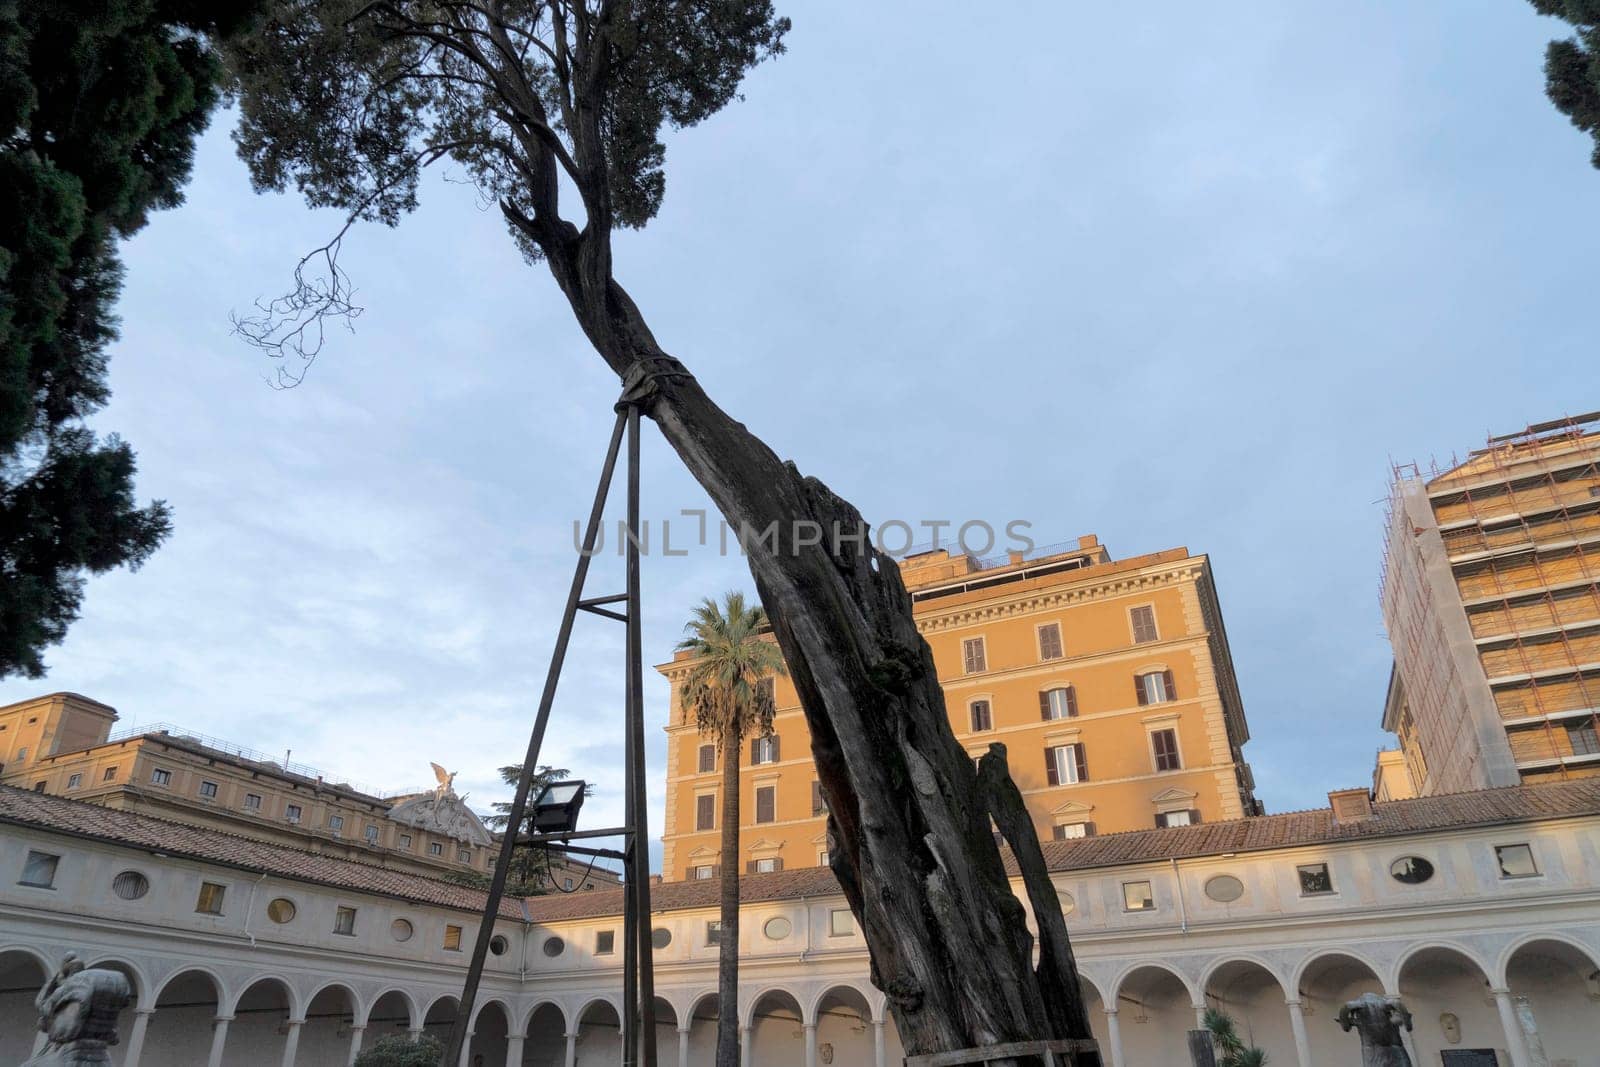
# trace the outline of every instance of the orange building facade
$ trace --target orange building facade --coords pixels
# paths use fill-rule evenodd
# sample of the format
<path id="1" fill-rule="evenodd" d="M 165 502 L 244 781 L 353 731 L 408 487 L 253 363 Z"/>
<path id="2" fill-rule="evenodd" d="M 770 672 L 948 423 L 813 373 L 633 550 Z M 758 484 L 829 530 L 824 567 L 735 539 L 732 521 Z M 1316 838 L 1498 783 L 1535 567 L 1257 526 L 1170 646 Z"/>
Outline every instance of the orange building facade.
<path id="1" fill-rule="evenodd" d="M 1043 840 L 1232 819 L 1260 813 L 1242 748 L 1249 736 L 1208 558 L 1179 548 L 1114 562 L 1092 534 L 1071 550 L 989 564 L 941 549 L 900 562 L 920 631 L 931 647 L 953 728 L 960 742 L 976 757 L 995 741 L 1006 744 L 1010 766 Z M 741 869 L 762 872 L 827 862 L 826 819 L 811 757 L 808 727 L 791 683 L 777 679 L 773 738 L 747 741 L 741 752 Z M 663 878 L 673 880 L 713 877 L 718 873 L 721 759 L 677 701 L 693 657 L 682 654 L 657 668 L 672 683 L 674 705 L 669 716 Z"/>

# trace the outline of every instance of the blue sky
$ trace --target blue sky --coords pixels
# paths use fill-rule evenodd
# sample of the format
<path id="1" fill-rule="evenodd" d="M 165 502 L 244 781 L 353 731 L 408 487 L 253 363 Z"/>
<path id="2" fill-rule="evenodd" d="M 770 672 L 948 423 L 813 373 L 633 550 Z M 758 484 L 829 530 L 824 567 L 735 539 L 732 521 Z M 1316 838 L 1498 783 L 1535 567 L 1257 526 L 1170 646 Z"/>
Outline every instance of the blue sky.
<path id="1" fill-rule="evenodd" d="M 971 6 L 815 2 L 795 6 L 789 54 L 753 73 L 743 102 L 669 142 L 667 204 L 650 229 L 618 237 L 617 268 L 663 342 L 732 414 L 859 506 L 869 519 L 1029 520 L 1041 543 L 1096 532 L 1118 558 L 1180 545 L 1212 556 L 1253 739 L 1245 750 L 1270 811 L 1322 804 L 1326 790 L 1369 780 L 1390 656 L 1377 605 L 1382 509 L 1391 460 L 1445 456 L 1532 421 L 1599 408 L 1591 250 L 1600 245 L 1600 174 L 1588 166 L 1590 144 L 1543 98 L 1542 48 L 1562 28 L 1519 1 L 1118 6 L 1019 2 L 977 19 Z M 145 569 L 92 580 L 81 620 L 49 658 L 48 678 L 0 683 L 0 701 L 69 688 L 118 706 L 125 723 L 174 722 L 384 787 L 428 783 L 430 759 L 457 770 L 474 803 L 500 797 L 493 768 L 520 757 L 571 568 L 571 521 L 586 509 L 618 386 L 580 335 L 547 273 L 520 263 L 499 221 L 444 169 L 425 183 L 422 209 L 396 230 L 358 229 L 345 254 L 366 312 L 292 392 L 268 388 L 269 364 L 230 335 L 229 312 L 281 291 L 292 262 L 337 225 L 292 197 L 253 195 L 221 115 L 204 140 L 186 206 L 160 215 L 130 245 L 111 405 L 97 421 L 138 448 L 141 492 L 173 503 L 176 533 Z M 561 694 L 546 756 L 597 781 L 591 824 L 620 813 L 620 626 L 584 620 Z M 702 551 L 646 561 L 646 657 L 665 660 L 695 599 L 750 583 L 740 561 Z M 646 434 L 645 514 L 658 517 L 709 504 L 650 429 Z M 652 766 L 662 767 L 666 684 L 647 679 Z M 591 588 L 620 587 L 620 568 L 608 557 Z"/>

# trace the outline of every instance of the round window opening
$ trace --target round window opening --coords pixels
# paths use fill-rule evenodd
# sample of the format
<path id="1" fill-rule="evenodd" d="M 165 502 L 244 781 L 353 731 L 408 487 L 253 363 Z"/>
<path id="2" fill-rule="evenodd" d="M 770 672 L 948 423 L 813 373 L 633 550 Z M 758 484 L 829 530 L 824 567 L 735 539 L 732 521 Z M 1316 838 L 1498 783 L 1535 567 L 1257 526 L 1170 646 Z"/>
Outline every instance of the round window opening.
<path id="1" fill-rule="evenodd" d="M 1403 884 L 1414 885 L 1424 883 L 1431 879 L 1434 873 L 1434 868 L 1430 861 L 1418 856 L 1406 856 L 1396 860 L 1391 864 L 1390 871 L 1392 877 Z"/>
<path id="2" fill-rule="evenodd" d="M 293 902 L 286 898 L 276 898 L 269 902 L 267 909 L 268 919 L 277 924 L 286 924 L 294 920 L 297 910 Z"/>
<path id="3" fill-rule="evenodd" d="M 1217 875 L 1206 882 L 1204 886 L 1204 892 L 1207 897 L 1215 901 L 1223 903 L 1231 903 L 1241 898 L 1244 893 L 1244 886 L 1239 879 L 1231 875 Z"/>
<path id="4" fill-rule="evenodd" d="M 398 942 L 405 942 L 410 940 L 414 932 L 412 924 L 403 918 L 396 918 L 391 925 L 391 935 Z"/>
<path id="5" fill-rule="evenodd" d="M 552 958 L 560 956 L 564 950 L 565 946 L 563 939 L 559 937 L 552 936 L 543 943 L 542 950 L 545 955 Z"/>
<path id="6" fill-rule="evenodd" d="M 114 879 L 112 887 L 115 895 L 124 900 L 136 900 L 145 896 L 149 889 L 150 884 L 147 878 L 139 872 L 130 870 L 121 873 Z"/>
<path id="7" fill-rule="evenodd" d="M 496 956 L 502 956 L 508 951 L 509 943 L 506 937 L 502 935 L 495 935 L 490 942 L 489 948 L 491 953 Z"/>
<path id="8" fill-rule="evenodd" d="M 791 921 L 784 917 L 775 917 L 768 920 L 763 927 L 766 938 L 773 940 L 782 940 L 790 936 L 792 929 Z"/>
<path id="9" fill-rule="evenodd" d="M 1075 910 L 1075 900 L 1069 892 L 1065 891 L 1057 891 L 1058 898 L 1063 916 L 1071 915 Z"/>
<path id="10" fill-rule="evenodd" d="M 672 938 L 671 932 L 665 928 L 656 928 L 652 931 L 651 940 L 654 949 L 659 950 L 666 948 L 671 944 Z"/>

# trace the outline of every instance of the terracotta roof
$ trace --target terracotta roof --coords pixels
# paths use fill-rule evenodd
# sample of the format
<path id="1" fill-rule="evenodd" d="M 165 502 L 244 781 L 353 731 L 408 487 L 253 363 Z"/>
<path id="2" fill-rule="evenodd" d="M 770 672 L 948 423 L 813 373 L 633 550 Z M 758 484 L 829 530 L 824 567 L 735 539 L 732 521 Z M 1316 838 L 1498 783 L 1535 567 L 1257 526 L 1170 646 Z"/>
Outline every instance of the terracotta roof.
<path id="1" fill-rule="evenodd" d="M 1600 777 L 1568 782 L 1521 786 L 1374 804 L 1372 817 L 1356 822 L 1336 822 L 1330 809 L 1317 809 L 1194 826 L 1129 832 L 1042 843 L 1049 869 L 1062 872 L 1146 862 L 1413 835 L 1432 831 L 1600 815 Z M 0 786 L 0 824 L 18 824 L 321 884 L 469 911 L 482 910 L 484 892 L 444 881 L 335 858 L 148 816 Z M 505 900 L 501 918 L 521 921 L 524 909 L 534 922 L 566 921 L 621 914 L 624 890 L 617 888 Z M 740 897 L 746 903 L 836 895 L 839 887 L 829 868 L 814 867 L 740 877 Z M 651 887 L 653 911 L 715 907 L 720 897 L 719 879 L 660 883 Z M 1015 864 L 1007 853 L 1008 872 L 1015 874 Z"/>
<path id="2" fill-rule="evenodd" d="M 1129 864 L 1416 834 L 1435 830 L 1600 814 L 1600 777 L 1570 782 L 1514 787 L 1373 804 L 1373 816 L 1360 822 L 1335 823 L 1331 809 L 1315 809 L 1210 824 L 1109 834 L 1072 840 L 1041 842 L 1047 865 L 1054 873 Z M 772 873 L 740 875 L 740 899 L 746 903 L 838 894 L 839 887 L 829 868 L 813 867 Z M 612 890 L 528 898 L 528 909 L 535 922 L 573 920 L 621 913 L 622 891 Z M 652 887 L 652 908 L 656 911 L 715 907 L 719 900 L 719 879 L 662 883 Z M 1004 853 L 1009 875 L 1018 875 L 1008 848 Z"/>
<path id="3" fill-rule="evenodd" d="M 448 881 L 314 853 L 279 844 L 254 840 L 225 832 L 0 785 L 0 823 L 30 826 L 98 841 L 285 877 L 339 888 L 394 897 L 414 902 L 482 913 L 486 892 Z M 521 921 L 524 913 L 518 897 L 502 901 L 501 918 Z"/>

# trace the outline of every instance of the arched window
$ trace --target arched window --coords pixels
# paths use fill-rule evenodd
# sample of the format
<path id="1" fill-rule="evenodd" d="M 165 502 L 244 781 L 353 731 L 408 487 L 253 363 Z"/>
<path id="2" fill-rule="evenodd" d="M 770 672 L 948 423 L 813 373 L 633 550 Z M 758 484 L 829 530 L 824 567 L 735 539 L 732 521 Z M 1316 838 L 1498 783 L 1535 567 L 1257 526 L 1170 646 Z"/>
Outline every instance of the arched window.
<path id="1" fill-rule="evenodd" d="M 1041 720 L 1054 720 L 1077 717 L 1078 711 L 1074 688 L 1070 684 L 1039 692 Z"/>

